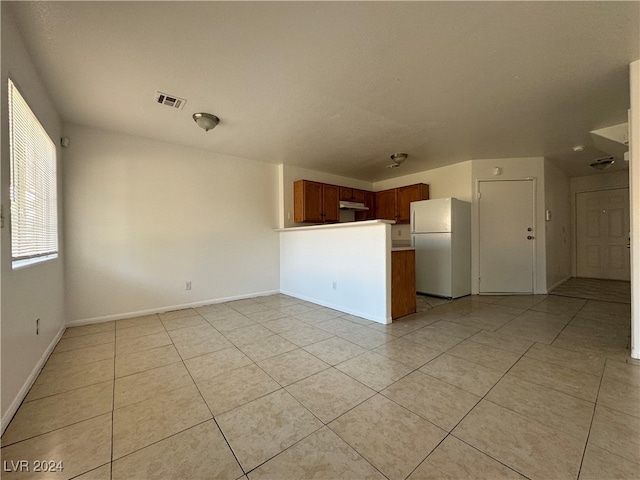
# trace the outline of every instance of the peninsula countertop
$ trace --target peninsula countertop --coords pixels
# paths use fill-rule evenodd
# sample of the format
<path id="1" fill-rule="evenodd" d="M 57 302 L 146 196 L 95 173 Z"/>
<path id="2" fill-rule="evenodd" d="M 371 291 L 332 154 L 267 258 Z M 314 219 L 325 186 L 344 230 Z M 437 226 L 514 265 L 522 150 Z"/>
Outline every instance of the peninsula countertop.
<path id="1" fill-rule="evenodd" d="M 364 227 L 369 226 L 383 224 L 387 224 L 392 225 L 396 223 L 395 221 L 391 220 L 378 219 L 374 220 L 351 222 L 347 222 L 327 224 L 303 226 L 296 226 L 276 229 L 277 232 L 296 232 L 304 230 L 312 230 L 344 228 Z"/>

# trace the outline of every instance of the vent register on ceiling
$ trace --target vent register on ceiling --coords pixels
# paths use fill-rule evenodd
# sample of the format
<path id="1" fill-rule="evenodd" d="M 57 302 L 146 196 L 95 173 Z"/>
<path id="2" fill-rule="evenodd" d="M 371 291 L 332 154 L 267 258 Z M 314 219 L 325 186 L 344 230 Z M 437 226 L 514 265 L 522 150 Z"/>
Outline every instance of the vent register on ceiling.
<path id="1" fill-rule="evenodd" d="M 157 92 L 155 99 L 157 103 L 164 105 L 181 110 L 185 106 L 186 100 L 178 97 L 166 94 L 167 93 Z"/>
<path id="2" fill-rule="evenodd" d="M 208 131 L 214 128 L 219 124 L 220 120 L 218 117 L 212 114 L 203 112 L 193 113 L 192 117 L 196 124 L 206 131 Z M 156 92 L 155 101 L 159 104 L 168 106 L 175 109 L 182 110 L 187 101 L 186 99 L 181 98 L 161 92 Z"/>

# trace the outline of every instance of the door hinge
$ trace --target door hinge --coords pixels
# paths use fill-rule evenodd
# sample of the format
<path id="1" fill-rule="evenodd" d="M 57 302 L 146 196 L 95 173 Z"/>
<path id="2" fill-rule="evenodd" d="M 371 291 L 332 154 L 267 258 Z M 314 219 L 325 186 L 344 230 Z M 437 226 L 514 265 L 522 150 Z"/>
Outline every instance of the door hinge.
<path id="1" fill-rule="evenodd" d="M 477 199 L 480 199 L 481 197 L 481 192 L 477 192 Z"/>
<path id="2" fill-rule="evenodd" d="M 4 206 L 2 205 L 0 205 L 0 228 L 4 228 Z"/>

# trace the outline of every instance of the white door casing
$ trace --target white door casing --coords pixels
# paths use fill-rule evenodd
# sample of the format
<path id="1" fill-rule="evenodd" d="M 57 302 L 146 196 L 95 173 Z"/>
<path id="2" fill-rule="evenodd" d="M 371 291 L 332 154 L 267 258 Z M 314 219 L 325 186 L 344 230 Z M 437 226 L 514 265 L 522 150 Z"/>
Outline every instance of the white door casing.
<path id="1" fill-rule="evenodd" d="M 535 239 L 536 235 L 535 214 L 535 179 L 515 179 L 513 180 L 487 181 L 478 181 L 479 269 L 479 294 L 511 293 L 516 294 L 533 294 L 535 282 Z"/>
<path id="2" fill-rule="evenodd" d="M 630 281 L 629 222 L 630 218 L 629 207 L 629 188 L 618 188 L 606 190 L 576 193 L 576 273 L 578 277 L 595 278 Z"/>

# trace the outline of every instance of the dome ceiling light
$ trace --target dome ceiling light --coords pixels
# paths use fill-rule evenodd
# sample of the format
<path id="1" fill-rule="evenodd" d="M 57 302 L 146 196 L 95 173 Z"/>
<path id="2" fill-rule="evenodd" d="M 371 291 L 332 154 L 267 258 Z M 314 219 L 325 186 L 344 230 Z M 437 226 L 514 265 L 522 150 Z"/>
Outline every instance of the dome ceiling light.
<path id="1" fill-rule="evenodd" d="M 590 164 L 591 167 L 597 170 L 602 172 L 610 168 L 615 162 L 614 157 L 606 157 L 598 159 L 596 161 Z"/>
<path id="2" fill-rule="evenodd" d="M 391 159 L 394 163 L 387 165 L 387 168 L 397 168 L 408 158 L 408 154 L 406 153 L 395 153 L 390 156 Z"/>
<path id="3" fill-rule="evenodd" d="M 200 112 L 202 113 L 197 113 L 193 114 L 193 118 L 197 125 L 206 131 L 208 131 L 214 128 L 219 124 L 220 120 L 217 116 L 208 113 L 204 113 Z"/>

